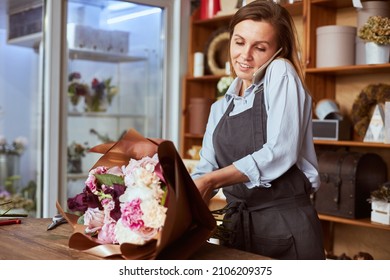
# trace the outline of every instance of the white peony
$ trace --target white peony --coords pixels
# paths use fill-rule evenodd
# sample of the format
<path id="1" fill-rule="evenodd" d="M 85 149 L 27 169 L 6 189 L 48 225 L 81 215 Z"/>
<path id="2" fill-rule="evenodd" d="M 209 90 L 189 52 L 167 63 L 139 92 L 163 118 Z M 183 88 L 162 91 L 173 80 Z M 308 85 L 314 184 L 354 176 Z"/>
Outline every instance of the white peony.
<path id="1" fill-rule="evenodd" d="M 155 200 L 154 199 L 150 200 L 142 201 L 140 205 L 141 209 L 143 213 L 142 219 L 143 219 L 145 227 L 158 228 L 162 227 L 164 224 L 167 208 L 163 206 L 162 206 Z"/>
<path id="2" fill-rule="evenodd" d="M 142 245 L 146 242 L 143 237 L 135 231 L 133 231 L 126 227 L 122 224 L 122 219 L 119 219 L 116 224 L 114 232 L 115 232 L 116 239 L 119 243 L 120 244 L 125 243 L 129 243 L 137 245 Z"/>

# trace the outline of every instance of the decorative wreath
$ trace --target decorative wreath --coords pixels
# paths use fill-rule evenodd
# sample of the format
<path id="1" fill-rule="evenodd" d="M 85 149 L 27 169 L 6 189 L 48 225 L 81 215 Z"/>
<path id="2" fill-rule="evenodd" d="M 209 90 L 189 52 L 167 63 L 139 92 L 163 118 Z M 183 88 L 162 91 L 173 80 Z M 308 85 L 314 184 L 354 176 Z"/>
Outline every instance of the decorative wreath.
<path id="1" fill-rule="evenodd" d="M 225 64 L 229 59 L 228 55 L 229 43 L 229 39 L 230 35 L 228 31 L 227 32 L 225 28 L 221 28 L 214 32 L 210 37 L 206 46 L 206 54 L 208 70 L 215 75 L 226 75 L 225 68 Z"/>
<path id="2" fill-rule="evenodd" d="M 363 89 L 356 99 L 352 106 L 351 119 L 354 125 L 354 129 L 360 137 L 365 135 L 370 122 L 371 116 L 370 112 L 375 105 L 379 104 L 383 104 L 387 101 L 390 101 L 390 85 L 382 84 L 378 84 L 374 85 L 369 85 Z"/>

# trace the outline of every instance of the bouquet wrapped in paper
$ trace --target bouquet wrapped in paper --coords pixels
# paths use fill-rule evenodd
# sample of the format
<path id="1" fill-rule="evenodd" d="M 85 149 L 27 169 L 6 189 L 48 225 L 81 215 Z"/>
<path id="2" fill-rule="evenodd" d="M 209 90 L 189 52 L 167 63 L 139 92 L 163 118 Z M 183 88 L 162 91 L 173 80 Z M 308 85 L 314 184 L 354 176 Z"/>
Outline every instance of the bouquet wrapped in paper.
<path id="1" fill-rule="evenodd" d="M 151 139 L 145 138 L 134 130 L 129 130 L 118 142 L 102 144 L 91 149 L 91 151 L 104 154 L 91 169 L 83 192 L 68 200 L 68 208 L 73 212 L 81 215 L 65 213 L 58 203 L 57 208 L 73 228 L 73 232 L 69 240 L 69 247 L 89 253 L 103 258 L 116 256 L 120 256 L 125 259 L 187 259 L 210 237 L 216 228 L 215 219 L 202 199 L 195 185 L 172 142 L 159 139 Z"/>

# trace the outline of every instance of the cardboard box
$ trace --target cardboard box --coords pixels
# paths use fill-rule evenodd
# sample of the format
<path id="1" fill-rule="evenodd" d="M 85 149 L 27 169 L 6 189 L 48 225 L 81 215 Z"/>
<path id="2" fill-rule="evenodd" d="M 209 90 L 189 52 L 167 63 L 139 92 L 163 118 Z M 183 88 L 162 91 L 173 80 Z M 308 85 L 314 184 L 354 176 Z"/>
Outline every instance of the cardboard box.
<path id="1" fill-rule="evenodd" d="M 95 45 L 93 41 L 96 36 L 96 33 L 94 29 L 88 26 L 81 25 L 70 23 L 67 27 L 67 31 L 68 47 L 71 49 L 94 49 Z"/>
<path id="2" fill-rule="evenodd" d="M 129 47 L 130 33 L 125 31 L 113 30 L 109 32 L 111 32 L 111 47 L 112 45 L 111 51 L 114 53 L 123 54 L 127 54 L 129 51 Z"/>

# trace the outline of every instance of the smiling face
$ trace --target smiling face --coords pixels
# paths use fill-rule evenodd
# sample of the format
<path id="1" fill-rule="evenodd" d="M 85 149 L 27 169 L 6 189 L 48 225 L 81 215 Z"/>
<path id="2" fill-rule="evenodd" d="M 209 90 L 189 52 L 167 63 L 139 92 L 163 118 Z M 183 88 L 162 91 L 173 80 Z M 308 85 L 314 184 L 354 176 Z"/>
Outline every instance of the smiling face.
<path id="1" fill-rule="evenodd" d="M 237 76 L 243 80 L 244 90 L 251 85 L 253 75 L 257 69 L 263 65 L 267 60 L 271 58 L 278 48 L 276 40 L 277 36 L 275 28 L 269 22 L 261 21 L 245 20 L 238 23 L 234 28 L 230 43 L 230 57 L 233 68 Z"/>

